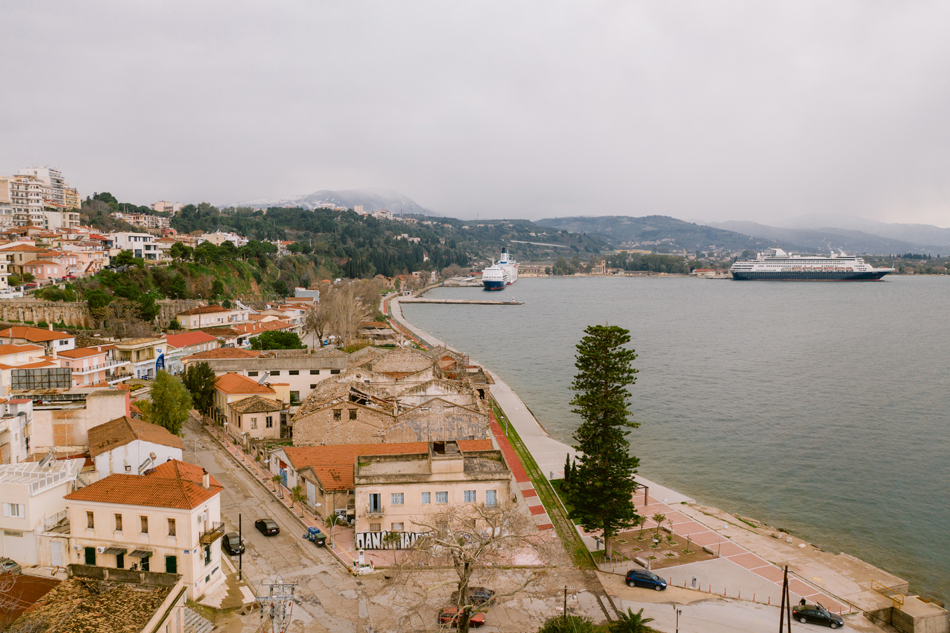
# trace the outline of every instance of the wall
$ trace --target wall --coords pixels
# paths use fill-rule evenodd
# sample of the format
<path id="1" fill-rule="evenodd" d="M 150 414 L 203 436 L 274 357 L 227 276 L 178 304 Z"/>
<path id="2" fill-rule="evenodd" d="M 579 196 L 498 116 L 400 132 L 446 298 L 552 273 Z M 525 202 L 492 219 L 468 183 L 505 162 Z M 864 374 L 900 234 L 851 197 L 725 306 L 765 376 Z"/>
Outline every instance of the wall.
<path id="1" fill-rule="evenodd" d="M 115 473 L 124 473 L 138 474 L 138 468 L 149 457 L 151 453 L 155 453 L 156 459 L 153 466 L 157 466 L 171 459 L 182 460 L 182 453 L 181 449 L 139 440 L 135 440 L 127 444 L 116 448 L 96 456 L 95 461 L 96 470 L 100 479 Z M 131 470 L 126 471 L 125 465 L 131 466 Z"/>
<path id="2" fill-rule="evenodd" d="M 22 299 L 0 299 L 0 322 L 19 323 L 44 321 L 51 324 L 62 323 L 70 327 L 95 327 L 87 303 L 83 301 L 70 303 L 44 301 L 24 298 Z M 204 304 L 196 300 L 161 300 L 157 302 L 161 310 L 156 320 L 156 325 L 166 329 L 174 315 Z"/>
<path id="3" fill-rule="evenodd" d="M 31 445 L 31 453 L 45 452 L 47 448 L 55 446 L 88 446 L 88 429 L 123 416 L 129 415 L 129 391 L 104 390 L 90 393 L 83 405 L 68 405 L 64 408 L 39 406 L 34 408 L 33 419 L 30 439 Z"/>
<path id="4" fill-rule="evenodd" d="M 439 399 L 428 401 L 421 406 L 400 414 L 393 425 L 386 432 L 386 442 L 401 442 L 434 441 L 468 439 L 486 439 L 491 437 L 489 433 L 489 420 L 486 414 Z"/>

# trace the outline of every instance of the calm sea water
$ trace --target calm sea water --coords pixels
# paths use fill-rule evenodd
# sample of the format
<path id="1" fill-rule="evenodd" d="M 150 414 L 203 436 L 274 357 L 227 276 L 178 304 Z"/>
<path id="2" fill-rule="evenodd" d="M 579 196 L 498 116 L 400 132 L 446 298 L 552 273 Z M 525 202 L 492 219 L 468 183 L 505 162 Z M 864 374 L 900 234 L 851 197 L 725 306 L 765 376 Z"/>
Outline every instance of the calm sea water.
<path id="1" fill-rule="evenodd" d="M 568 444 L 579 420 L 570 410 L 575 345 L 588 324 L 615 324 L 629 329 L 637 353 L 638 383 L 631 388 L 633 417 L 642 425 L 629 436 L 643 476 L 710 504 L 782 527 L 830 551 L 844 551 L 911 580 L 913 590 L 948 600 L 950 589 L 950 278 L 890 277 L 879 283 L 830 284 L 733 282 L 727 280 L 603 278 L 526 279 L 491 297 L 525 301 L 521 307 L 407 305 L 402 309 L 410 321 L 496 371 L 512 386 L 551 434 Z M 429 292 L 431 298 L 482 298 L 481 289 L 444 289 Z"/>

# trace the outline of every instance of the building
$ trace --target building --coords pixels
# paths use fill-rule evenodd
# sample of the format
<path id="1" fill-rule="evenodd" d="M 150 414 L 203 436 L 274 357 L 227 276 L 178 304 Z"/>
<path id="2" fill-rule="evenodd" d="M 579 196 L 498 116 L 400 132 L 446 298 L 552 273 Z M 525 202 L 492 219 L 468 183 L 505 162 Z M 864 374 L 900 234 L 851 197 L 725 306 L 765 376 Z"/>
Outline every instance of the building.
<path id="1" fill-rule="evenodd" d="M 131 251 L 135 258 L 141 258 L 150 261 L 157 261 L 159 258 L 159 248 L 153 235 L 146 233 L 118 232 L 110 235 L 111 248 L 121 250 Z"/>
<path id="2" fill-rule="evenodd" d="M 227 327 L 228 325 L 247 323 L 249 310 L 236 308 L 231 309 L 216 305 L 209 305 L 191 309 L 177 314 L 176 318 L 183 329 L 190 330 L 205 328 Z"/>
<path id="3" fill-rule="evenodd" d="M 284 408 L 284 404 L 278 400 L 255 395 L 244 399 L 230 402 L 228 431 L 233 437 L 241 438 L 246 444 L 246 440 L 279 439 L 281 435 L 281 412 Z"/>
<path id="4" fill-rule="evenodd" d="M 167 343 L 167 349 L 165 357 L 166 371 L 176 375 L 184 371 L 183 359 L 198 353 L 213 350 L 219 348 L 219 340 L 215 337 L 202 331 L 194 331 L 181 334 L 167 334 L 165 338 Z"/>
<path id="5" fill-rule="evenodd" d="M 0 464 L 16 464 L 26 461 L 29 454 L 29 435 L 33 418 L 33 401 L 26 398 L 14 398 L 9 400 L 0 400 L 0 454 Z"/>
<path id="6" fill-rule="evenodd" d="M 118 360 L 130 362 L 130 371 L 135 378 L 154 379 L 158 371 L 165 369 L 165 358 L 166 340 L 162 338 L 143 338 L 115 343 Z"/>
<path id="7" fill-rule="evenodd" d="M 69 350 L 59 353 L 58 358 L 61 367 L 69 368 L 72 373 L 72 387 L 78 387 L 107 384 L 111 386 L 129 380 L 132 376 L 130 369 L 131 361 L 127 359 L 121 359 L 117 357 L 118 348 L 114 345 L 98 346 Z"/>
<path id="8" fill-rule="evenodd" d="M 126 416 L 123 416 L 89 429 L 89 456 L 94 461 L 97 474 L 100 479 L 116 473 L 128 473 L 141 474 L 146 470 L 171 460 L 182 460 L 183 440 L 163 427 Z"/>
<path id="9" fill-rule="evenodd" d="M 0 341 L 5 343 L 22 345 L 29 344 L 39 345 L 45 348 L 47 355 L 53 355 L 60 352 L 71 350 L 75 348 L 75 336 L 62 332 L 54 332 L 51 324 L 48 329 L 25 326 L 16 326 L 0 331 Z"/>
<path id="10" fill-rule="evenodd" d="M 68 210 L 77 210 L 81 208 L 81 198 L 76 188 L 68 187 L 64 189 L 65 209 Z M 74 226 L 79 226 L 77 217 L 77 225 L 70 225 L 70 229 Z"/>
<path id="11" fill-rule="evenodd" d="M 39 564 L 39 536 L 44 530 L 53 526 L 65 516 L 66 504 L 64 496 L 70 492 L 83 466 L 83 459 L 55 460 L 48 457 L 41 461 L 16 464 L 0 465 L 0 504 L 2 508 L 0 519 L 0 556 L 11 558 L 23 566 Z M 60 559 L 64 553 L 60 549 Z"/>
<path id="12" fill-rule="evenodd" d="M 20 169 L 17 175 L 29 177 L 44 185 L 47 190 L 45 202 L 49 206 L 54 206 L 60 209 L 66 208 L 66 202 L 65 193 L 66 185 L 61 172 L 59 170 L 46 166 Z"/>
<path id="13" fill-rule="evenodd" d="M 69 521 L 70 563 L 125 569 L 135 566 L 142 570 L 182 575 L 189 599 L 196 600 L 225 579 L 221 564 L 221 547 L 217 540 L 225 533 L 220 518 L 220 493 L 224 488 L 202 468 L 172 459 L 143 474 L 114 474 L 65 496 Z"/>
<path id="14" fill-rule="evenodd" d="M 167 213 L 173 216 L 180 212 L 183 205 L 177 202 L 174 203 L 166 201 L 159 201 L 150 205 L 153 210 L 157 212 Z"/>
<path id="15" fill-rule="evenodd" d="M 207 233 L 203 234 L 198 237 L 198 244 L 205 242 L 210 242 L 216 246 L 220 246 L 226 241 L 230 241 L 235 247 L 239 247 L 247 245 L 248 241 L 247 239 L 234 233 L 229 233 L 218 231 L 214 233 Z"/>
<path id="16" fill-rule="evenodd" d="M 228 373 L 218 378 L 215 385 L 215 395 L 214 402 L 216 419 L 223 423 L 230 421 L 230 403 L 257 395 L 272 399 L 278 399 L 277 391 L 266 384 L 262 384 L 238 374 Z M 235 429 L 226 429 L 234 438 L 240 438 L 241 432 Z"/>
<path id="17" fill-rule="evenodd" d="M 452 441 L 428 443 L 425 450 L 415 453 L 361 455 L 354 465 L 354 493 L 356 504 L 356 548 L 379 549 L 407 548 L 426 531 L 411 522 L 448 506 L 470 504 L 492 508 L 506 501 L 511 493 L 511 473 L 501 451 L 492 449 L 490 440 L 483 440 L 481 446 Z M 387 535 L 398 535 L 390 540 Z"/>
<path id="18" fill-rule="evenodd" d="M 50 450 L 64 454 L 86 453 L 89 445 L 88 430 L 108 420 L 130 415 L 129 390 L 93 388 L 86 387 L 69 389 L 40 389 L 20 393 L 17 399 L 28 398 L 33 401 L 33 421 L 29 438 L 29 450 L 31 455 L 46 453 Z"/>

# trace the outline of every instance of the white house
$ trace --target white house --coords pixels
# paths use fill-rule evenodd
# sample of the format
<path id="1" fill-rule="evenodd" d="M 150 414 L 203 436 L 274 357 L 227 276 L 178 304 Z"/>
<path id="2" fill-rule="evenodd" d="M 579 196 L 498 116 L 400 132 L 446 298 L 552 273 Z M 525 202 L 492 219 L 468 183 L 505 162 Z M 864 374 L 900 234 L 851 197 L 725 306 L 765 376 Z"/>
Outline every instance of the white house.
<path id="1" fill-rule="evenodd" d="M 173 459 L 182 460 L 183 440 L 163 427 L 126 416 L 89 429 L 89 456 L 94 460 L 97 474 L 100 479 L 116 473 L 129 473 L 138 474 Z"/>
<path id="2" fill-rule="evenodd" d="M 33 401 L 29 398 L 16 398 L 0 402 L 0 437 L 0 463 L 7 464 L 15 464 L 25 461 L 29 454 L 29 446 L 28 435 L 33 419 Z"/>

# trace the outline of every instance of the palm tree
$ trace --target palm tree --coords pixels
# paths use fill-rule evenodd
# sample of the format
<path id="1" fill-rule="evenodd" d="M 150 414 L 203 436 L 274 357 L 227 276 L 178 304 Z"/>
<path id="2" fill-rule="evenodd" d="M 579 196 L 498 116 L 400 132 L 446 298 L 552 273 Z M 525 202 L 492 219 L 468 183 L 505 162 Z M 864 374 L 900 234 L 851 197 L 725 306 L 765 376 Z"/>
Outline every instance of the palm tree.
<path id="1" fill-rule="evenodd" d="M 275 486 L 275 492 L 278 492 L 279 497 L 282 498 L 282 493 L 281 489 L 282 479 L 280 475 L 273 475 L 272 480 Z"/>
<path id="2" fill-rule="evenodd" d="M 654 620 L 653 618 L 647 618 L 643 617 L 643 608 L 635 613 L 629 608 L 626 613 L 622 612 L 618 613 L 618 619 L 612 623 L 609 628 L 610 633 L 648 633 L 653 630 L 646 625 Z"/>
<path id="3" fill-rule="evenodd" d="M 303 502 L 306 498 L 306 495 L 304 491 L 302 486 L 300 484 L 293 486 L 290 491 L 292 503 L 300 503 L 301 511 L 300 517 L 303 518 L 304 514 L 304 507 Z"/>
<path id="4" fill-rule="evenodd" d="M 346 524 L 346 520 L 342 517 L 335 513 L 331 513 L 326 517 L 325 521 L 326 527 L 331 528 L 331 546 L 335 548 L 335 526 L 338 524 Z"/>

